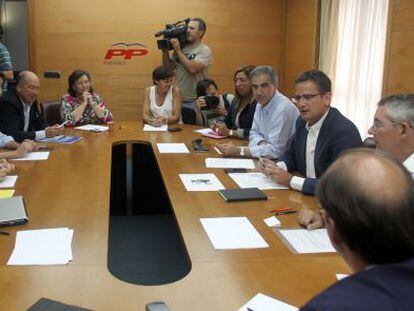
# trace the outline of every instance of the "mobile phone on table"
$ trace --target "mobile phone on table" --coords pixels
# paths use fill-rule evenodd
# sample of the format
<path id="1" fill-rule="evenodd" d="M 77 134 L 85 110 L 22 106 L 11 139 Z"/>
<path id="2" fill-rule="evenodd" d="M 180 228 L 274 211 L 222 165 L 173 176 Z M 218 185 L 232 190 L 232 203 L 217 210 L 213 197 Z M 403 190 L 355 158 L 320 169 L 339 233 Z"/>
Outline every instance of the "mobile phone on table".
<path id="1" fill-rule="evenodd" d="M 182 128 L 178 127 L 168 127 L 168 131 L 171 132 L 183 131 L 182 130 Z"/>

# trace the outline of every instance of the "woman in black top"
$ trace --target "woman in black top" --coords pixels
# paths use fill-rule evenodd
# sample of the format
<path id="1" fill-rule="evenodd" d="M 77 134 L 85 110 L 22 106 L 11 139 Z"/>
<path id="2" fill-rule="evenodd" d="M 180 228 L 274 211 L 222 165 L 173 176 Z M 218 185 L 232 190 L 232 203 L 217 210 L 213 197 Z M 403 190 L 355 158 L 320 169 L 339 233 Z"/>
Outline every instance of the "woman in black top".
<path id="1" fill-rule="evenodd" d="M 215 129 L 220 135 L 243 139 L 248 139 L 253 120 L 257 102 L 256 101 L 252 90 L 250 76 L 249 78 L 250 73 L 255 67 L 251 65 L 249 66 L 243 67 L 237 70 L 234 75 L 234 83 L 236 96 L 232 102 L 228 113 L 223 123 L 219 123 L 215 124 Z"/>

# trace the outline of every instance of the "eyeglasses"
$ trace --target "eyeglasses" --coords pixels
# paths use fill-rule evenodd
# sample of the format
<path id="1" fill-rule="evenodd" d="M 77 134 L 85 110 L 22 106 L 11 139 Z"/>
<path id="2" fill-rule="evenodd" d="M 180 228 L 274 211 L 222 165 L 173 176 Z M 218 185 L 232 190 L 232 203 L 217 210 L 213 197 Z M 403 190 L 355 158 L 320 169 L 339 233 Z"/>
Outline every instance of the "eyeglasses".
<path id="1" fill-rule="evenodd" d="M 306 102 L 308 102 L 315 97 L 319 95 L 324 95 L 321 93 L 317 93 L 319 94 L 309 94 L 297 95 L 291 98 L 292 102 L 296 104 L 303 98 Z"/>

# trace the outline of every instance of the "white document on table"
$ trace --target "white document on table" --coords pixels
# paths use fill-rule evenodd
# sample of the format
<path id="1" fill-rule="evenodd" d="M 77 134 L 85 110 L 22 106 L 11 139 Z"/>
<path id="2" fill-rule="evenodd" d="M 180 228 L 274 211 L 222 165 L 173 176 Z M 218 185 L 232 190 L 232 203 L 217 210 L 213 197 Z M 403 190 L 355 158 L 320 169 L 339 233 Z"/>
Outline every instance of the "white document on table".
<path id="1" fill-rule="evenodd" d="M 223 217 L 221 218 L 201 218 L 200 220 L 209 238 L 215 249 L 240 249 L 263 248 L 270 247 L 246 217 Z"/>
<path id="2" fill-rule="evenodd" d="M 75 129 L 88 131 L 97 132 L 101 132 L 108 131 L 108 126 L 97 125 L 91 124 L 86 124 L 88 125 L 78 126 L 80 127 L 75 127 Z"/>
<path id="3" fill-rule="evenodd" d="M 249 310 L 260 311 L 295 311 L 299 310 L 298 308 L 293 306 L 271 297 L 265 295 L 260 293 L 259 293 L 255 296 L 241 308 L 237 311 L 245 311 Z"/>
<path id="4" fill-rule="evenodd" d="M 187 147 L 184 143 L 157 143 L 157 146 L 160 153 L 190 153 L 189 149 Z"/>
<path id="5" fill-rule="evenodd" d="M 1 182 L 0 183 L 0 188 L 13 188 L 17 180 L 18 176 L 16 175 L 9 175 L 11 176 L 6 176 L 4 180 Z"/>
<path id="6" fill-rule="evenodd" d="M 209 168 L 238 168 L 251 169 L 255 168 L 255 166 L 253 160 L 249 159 L 245 159 L 221 158 L 207 158 L 205 159 L 206 167 Z"/>
<path id="7" fill-rule="evenodd" d="M 46 151 L 36 151 L 34 152 L 30 152 L 24 155 L 23 157 L 12 159 L 14 161 L 31 161 L 46 160 L 48 159 L 50 152 Z"/>
<path id="8" fill-rule="evenodd" d="M 216 191 L 221 190 L 225 188 L 214 174 L 179 174 L 179 178 L 180 177 L 187 191 Z"/>
<path id="9" fill-rule="evenodd" d="M 315 253 L 336 252 L 330 241 L 328 234 L 326 229 L 317 229 L 313 230 L 299 229 L 288 229 L 286 230 L 279 230 L 279 232 L 287 243 L 298 253 Z"/>
<path id="10" fill-rule="evenodd" d="M 18 231 L 16 235 L 16 240 L 14 249 L 8 261 L 7 265 L 55 265 L 66 264 L 73 259 L 71 245 L 73 237 L 73 230 L 66 228 L 56 228 L 52 229 L 32 230 L 22 231 Z"/>
<path id="11" fill-rule="evenodd" d="M 284 189 L 288 189 L 288 187 L 282 186 L 277 183 L 267 176 L 259 172 L 254 173 L 230 173 L 228 174 L 236 183 L 240 188 L 251 188 L 253 187 L 258 188 L 261 190 L 270 190 L 275 189 L 279 190 Z"/>
<path id="12" fill-rule="evenodd" d="M 168 125 L 166 124 L 162 125 L 157 127 L 149 125 L 150 124 L 145 124 L 143 130 L 144 131 L 154 131 L 158 132 L 163 131 L 167 131 L 168 129 Z"/>
<path id="13" fill-rule="evenodd" d="M 212 131 L 213 130 L 209 128 L 206 128 L 202 129 L 194 130 L 194 132 L 202 134 L 206 134 Z"/>

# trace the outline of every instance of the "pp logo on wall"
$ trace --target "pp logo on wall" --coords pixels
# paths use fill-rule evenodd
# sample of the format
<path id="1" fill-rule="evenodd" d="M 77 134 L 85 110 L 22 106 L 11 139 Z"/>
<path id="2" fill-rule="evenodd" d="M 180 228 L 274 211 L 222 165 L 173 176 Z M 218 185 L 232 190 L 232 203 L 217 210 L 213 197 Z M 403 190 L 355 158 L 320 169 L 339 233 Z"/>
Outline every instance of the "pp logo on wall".
<path id="1" fill-rule="evenodd" d="M 142 44 L 138 43 L 116 43 L 111 45 L 106 52 L 104 59 L 104 64 L 113 65 L 125 65 L 130 60 L 136 57 L 140 57 L 144 56 L 148 54 L 148 50 L 146 46 Z"/>

